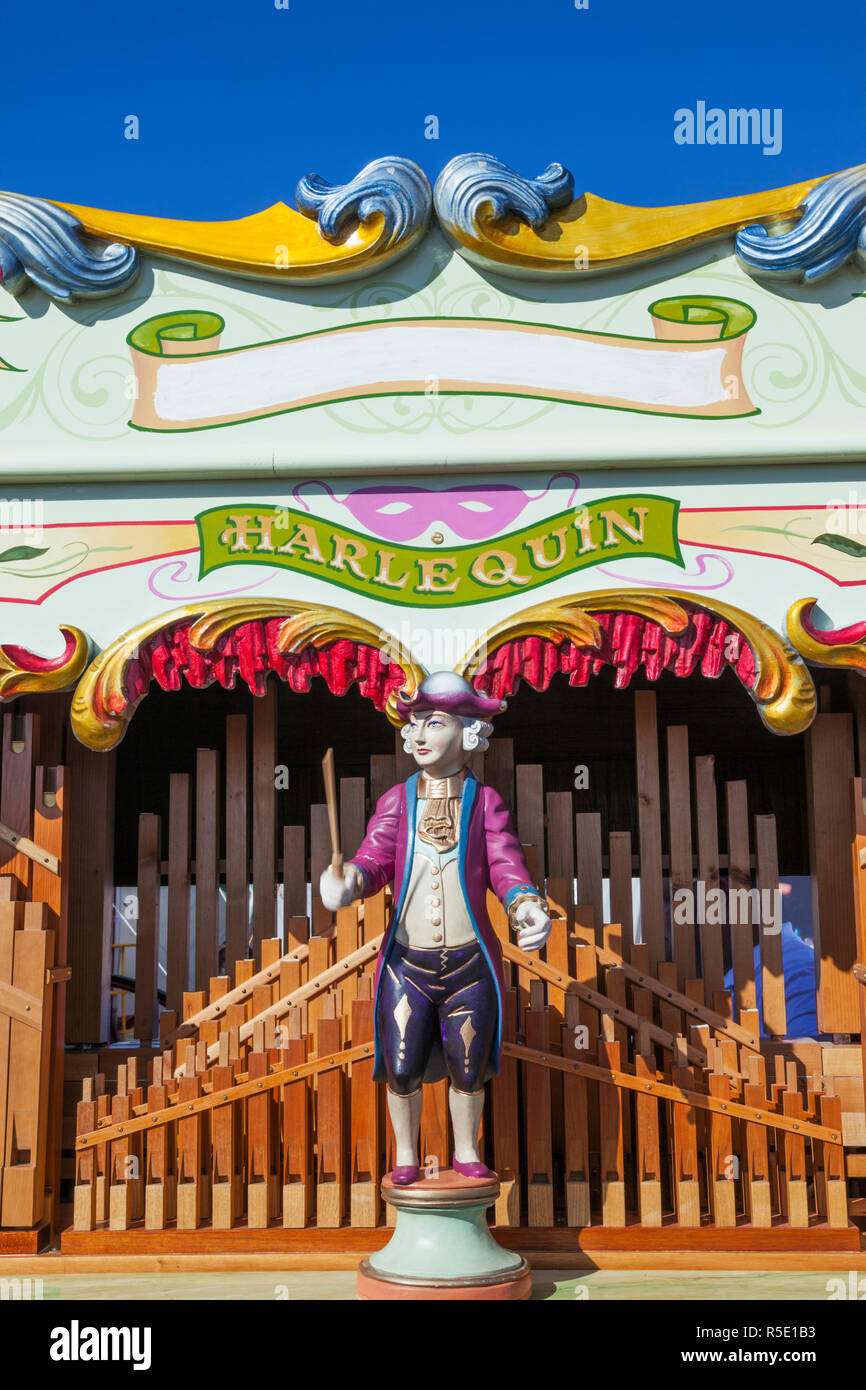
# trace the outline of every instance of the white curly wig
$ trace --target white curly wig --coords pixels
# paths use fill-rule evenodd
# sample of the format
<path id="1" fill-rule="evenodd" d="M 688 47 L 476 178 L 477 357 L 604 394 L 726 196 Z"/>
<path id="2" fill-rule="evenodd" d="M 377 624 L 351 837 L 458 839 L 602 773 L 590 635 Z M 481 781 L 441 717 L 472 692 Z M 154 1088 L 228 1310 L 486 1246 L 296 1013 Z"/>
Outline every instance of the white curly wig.
<path id="1" fill-rule="evenodd" d="M 464 751 L 471 752 L 479 749 L 484 752 L 489 746 L 489 738 L 493 731 L 493 724 L 477 718 L 462 716 L 451 716 L 460 718 L 463 726 L 463 735 L 462 744 Z M 404 750 L 408 755 L 412 756 L 411 739 L 412 724 L 402 725 L 401 732 Z"/>

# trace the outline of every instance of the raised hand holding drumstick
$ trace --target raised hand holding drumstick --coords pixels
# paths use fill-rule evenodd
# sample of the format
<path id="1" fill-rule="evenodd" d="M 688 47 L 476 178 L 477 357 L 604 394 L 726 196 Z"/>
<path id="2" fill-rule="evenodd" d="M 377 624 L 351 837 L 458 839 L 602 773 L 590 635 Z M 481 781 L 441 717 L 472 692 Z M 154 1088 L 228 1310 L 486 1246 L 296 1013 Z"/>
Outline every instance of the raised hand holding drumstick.
<path id="1" fill-rule="evenodd" d="M 344 864 L 340 844 L 333 748 L 328 748 L 322 763 L 332 850 L 330 866 L 321 873 L 319 888 L 321 898 L 328 911 L 334 911 L 350 904 L 362 895 L 363 887 L 357 867 L 353 863 Z"/>

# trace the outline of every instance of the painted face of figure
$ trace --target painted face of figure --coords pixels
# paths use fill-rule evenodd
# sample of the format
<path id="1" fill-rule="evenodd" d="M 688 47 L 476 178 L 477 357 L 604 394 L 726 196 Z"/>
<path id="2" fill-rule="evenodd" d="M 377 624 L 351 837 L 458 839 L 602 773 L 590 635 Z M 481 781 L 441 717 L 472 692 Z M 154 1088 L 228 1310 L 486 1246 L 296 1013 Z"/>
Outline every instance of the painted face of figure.
<path id="1" fill-rule="evenodd" d="M 463 722 L 461 718 L 444 712 L 435 711 L 412 717 L 410 722 L 411 730 L 409 740 L 415 761 L 424 771 L 435 777 L 444 777 L 453 775 L 460 771 L 464 765 L 466 758 L 463 746 Z"/>

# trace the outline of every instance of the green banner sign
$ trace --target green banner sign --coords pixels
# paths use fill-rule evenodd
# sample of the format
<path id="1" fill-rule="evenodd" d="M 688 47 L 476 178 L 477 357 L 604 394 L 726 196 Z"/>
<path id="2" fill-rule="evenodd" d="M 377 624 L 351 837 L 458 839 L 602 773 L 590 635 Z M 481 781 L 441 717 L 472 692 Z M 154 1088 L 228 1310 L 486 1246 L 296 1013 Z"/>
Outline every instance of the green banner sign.
<path id="1" fill-rule="evenodd" d="M 217 569 L 234 564 L 275 566 L 314 577 L 378 600 L 406 606 L 445 608 L 480 603 L 522 594 L 596 564 L 637 557 L 661 558 L 684 568 L 677 536 L 678 500 L 652 494 L 620 494 L 562 512 L 501 537 L 466 545 L 418 546 L 389 542 L 304 512 L 276 506 L 243 503 L 209 509 L 196 516 L 200 540 L 200 578 Z"/>

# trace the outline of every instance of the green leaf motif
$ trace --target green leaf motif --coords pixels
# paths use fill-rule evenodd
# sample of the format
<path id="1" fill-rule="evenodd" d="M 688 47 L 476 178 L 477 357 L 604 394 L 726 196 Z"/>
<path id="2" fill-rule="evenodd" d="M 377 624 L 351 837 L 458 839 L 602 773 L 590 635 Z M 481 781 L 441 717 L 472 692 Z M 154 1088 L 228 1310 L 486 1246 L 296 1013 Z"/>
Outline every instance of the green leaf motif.
<path id="1" fill-rule="evenodd" d="M 0 562 L 24 560 L 30 559 L 46 554 L 48 548 L 38 548 L 26 546 L 16 546 L 0 553 Z"/>
<path id="2" fill-rule="evenodd" d="M 822 544 L 834 549 L 859 558 L 866 557 L 866 545 L 847 536 L 830 533 L 823 533 L 812 540 L 812 544 Z"/>

